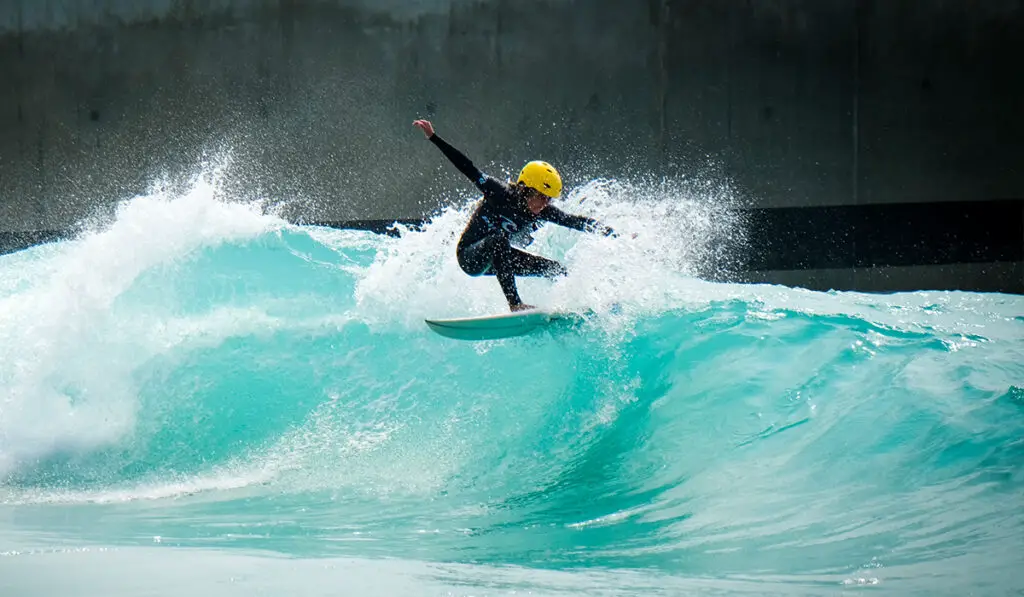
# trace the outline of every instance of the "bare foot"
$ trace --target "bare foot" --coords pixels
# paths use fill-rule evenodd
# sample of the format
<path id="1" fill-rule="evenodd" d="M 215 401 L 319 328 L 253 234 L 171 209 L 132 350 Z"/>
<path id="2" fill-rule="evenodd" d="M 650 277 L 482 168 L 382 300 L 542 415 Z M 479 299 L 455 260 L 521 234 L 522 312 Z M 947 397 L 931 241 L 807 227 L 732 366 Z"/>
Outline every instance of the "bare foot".
<path id="1" fill-rule="evenodd" d="M 516 312 L 536 308 L 535 306 L 526 304 L 518 304 L 520 305 L 511 306 L 511 311 Z"/>

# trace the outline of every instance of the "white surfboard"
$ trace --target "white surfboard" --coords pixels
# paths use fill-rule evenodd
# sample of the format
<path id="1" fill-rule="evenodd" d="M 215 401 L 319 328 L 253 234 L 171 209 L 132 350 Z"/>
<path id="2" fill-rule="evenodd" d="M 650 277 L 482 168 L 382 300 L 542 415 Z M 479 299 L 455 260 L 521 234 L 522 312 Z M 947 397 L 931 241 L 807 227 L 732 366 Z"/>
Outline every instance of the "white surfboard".
<path id="1" fill-rule="evenodd" d="M 538 330 L 557 322 L 569 322 L 582 320 L 582 314 L 573 312 L 539 309 L 528 310 L 492 315 L 447 319 L 426 319 L 425 322 L 430 329 L 439 335 L 454 339 L 475 341 L 499 339 L 524 335 Z"/>

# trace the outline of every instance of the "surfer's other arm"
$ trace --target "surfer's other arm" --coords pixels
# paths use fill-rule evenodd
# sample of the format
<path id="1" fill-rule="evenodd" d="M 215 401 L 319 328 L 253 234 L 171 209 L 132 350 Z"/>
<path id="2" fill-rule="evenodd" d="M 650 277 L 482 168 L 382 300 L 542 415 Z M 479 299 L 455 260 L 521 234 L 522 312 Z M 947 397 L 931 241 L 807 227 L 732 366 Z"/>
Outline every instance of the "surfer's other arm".
<path id="1" fill-rule="evenodd" d="M 567 213 L 549 204 L 538 214 L 540 219 L 565 227 L 585 232 L 591 232 L 607 236 L 618 237 L 612 228 L 592 218 Z"/>

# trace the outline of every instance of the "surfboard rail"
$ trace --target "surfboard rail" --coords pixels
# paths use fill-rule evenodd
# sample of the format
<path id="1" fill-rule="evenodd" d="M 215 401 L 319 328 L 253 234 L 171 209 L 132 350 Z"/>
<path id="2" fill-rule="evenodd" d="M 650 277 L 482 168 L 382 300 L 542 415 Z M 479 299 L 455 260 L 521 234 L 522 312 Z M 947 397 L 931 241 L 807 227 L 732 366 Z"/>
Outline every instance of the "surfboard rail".
<path id="1" fill-rule="evenodd" d="M 578 319 L 582 317 L 580 313 L 572 311 L 539 309 L 528 310 L 491 315 L 441 319 L 424 319 L 425 323 L 431 330 L 439 335 L 454 339 L 475 341 L 508 338 L 525 335 L 546 327 L 555 322 Z"/>

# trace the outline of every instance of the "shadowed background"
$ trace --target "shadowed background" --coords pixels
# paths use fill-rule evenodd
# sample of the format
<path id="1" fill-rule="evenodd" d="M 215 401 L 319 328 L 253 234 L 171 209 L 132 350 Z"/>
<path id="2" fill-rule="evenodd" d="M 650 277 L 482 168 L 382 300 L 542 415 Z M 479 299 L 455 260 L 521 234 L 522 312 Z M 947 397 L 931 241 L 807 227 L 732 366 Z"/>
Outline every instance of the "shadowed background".
<path id="1" fill-rule="evenodd" d="M 851 0 L 801 1 L 588 0 L 313 0 L 119 1 L 1 0 L 0 10 L 0 226 L 7 251 L 65 233 L 98 209 L 144 191 L 154 180 L 181 181 L 205 162 L 231 156 L 223 183 L 231 197 L 264 199 L 292 220 L 377 228 L 394 219 L 416 220 L 465 195 L 469 188 L 409 124 L 414 117 L 432 118 L 440 133 L 491 173 L 508 175 L 526 160 L 540 156 L 559 165 L 572 185 L 598 177 L 661 180 L 696 179 L 730 187 L 744 218 L 744 244 L 726 277 L 820 288 L 887 290 L 951 288 L 1024 292 L 1023 116 L 1024 72 L 1011 62 L 1024 50 L 1021 1 L 933 2 Z"/>

